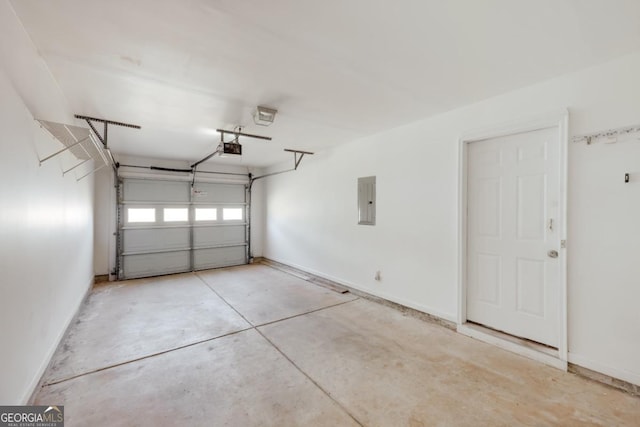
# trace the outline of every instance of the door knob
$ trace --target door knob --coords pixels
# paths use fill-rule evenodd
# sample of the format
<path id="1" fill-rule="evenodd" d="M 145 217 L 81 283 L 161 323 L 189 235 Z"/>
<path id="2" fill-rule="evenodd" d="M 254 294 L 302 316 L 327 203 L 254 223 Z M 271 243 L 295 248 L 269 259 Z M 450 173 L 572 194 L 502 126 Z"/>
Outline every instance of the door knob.
<path id="1" fill-rule="evenodd" d="M 557 258 L 558 256 L 558 252 L 555 250 L 551 250 L 546 254 L 551 258 Z"/>

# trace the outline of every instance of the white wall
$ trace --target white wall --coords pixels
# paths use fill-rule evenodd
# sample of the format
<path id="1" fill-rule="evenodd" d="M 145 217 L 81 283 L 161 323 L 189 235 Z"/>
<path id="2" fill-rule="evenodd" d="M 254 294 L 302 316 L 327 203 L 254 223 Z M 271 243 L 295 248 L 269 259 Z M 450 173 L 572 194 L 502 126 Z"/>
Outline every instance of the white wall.
<path id="1" fill-rule="evenodd" d="M 113 173 L 113 169 L 105 167 L 95 174 L 94 213 L 94 275 L 109 275 L 113 268 L 115 263 L 115 242 L 115 237 L 113 233 L 115 230 L 115 193 Z"/>
<path id="2" fill-rule="evenodd" d="M 457 318 L 458 183 L 458 139 L 465 133 L 533 117 L 566 108 L 570 110 L 570 132 L 578 134 L 640 123 L 640 52 L 605 64 L 548 81 L 363 139 L 304 159 L 299 171 L 268 178 L 266 184 L 265 256 L 453 321 Z M 569 357 L 572 362 L 636 384 L 640 383 L 640 197 L 640 142 L 636 140 L 609 145 L 569 144 L 568 284 L 569 290 Z M 359 176 L 377 175 L 377 226 L 357 226 L 356 181 Z M 623 184 L 624 172 L 632 172 L 635 183 Z M 374 281 L 375 270 L 382 271 L 382 282 Z"/>
<path id="3" fill-rule="evenodd" d="M 264 207 L 265 209 L 265 202 L 264 198 L 265 194 L 264 183 L 263 179 L 254 182 L 252 187 L 251 214 L 251 250 L 253 257 L 263 257 L 264 238 L 265 218 Z M 251 172 L 256 176 L 264 173 L 261 169 L 255 169 Z"/>
<path id="4" fill-rule="evenodd" d="M 116 201 L 113 174 L 112 170 L 101 170 L 96 176 L 95 209 L 95 275 L 105 275 L 115 270 L 115 241 L 116 221 L 115 217 Z M 251 224 L 252 252 L 254 257 L 262 256 L 264 216 L 263 185 L 259 180 L 253 187 L 252 198 Z M 136 157 L 114 154 L 117 161 L 123 165 L 147 166 L 157 166 L 169 168 L 188 169 L 191 162 Z M 187 179 L 187 173 L 176 173 L 145 169 L 132 168 L 123 166 L 119 172 L 122 176 L 129 177 L 171 179 Z M 246 174 L 250 172 L 254 174 L 260 174 L 261 170 L 234 164 L 227 165 L 208 162 L 199 166 L 198 170 Z M 246 181 L 245 177 L 229 175 L 196 174 L 196 179 L 216 180 L 223 182 L 237 182 Z M 111 275 L 109 279 L 114 280 L 115 276 Z"/>
<path id="5" fill-rule="evenodd" d="M 0 5 L 0 268 L 1 274 L 0 282 L 0 404 L 24 404 L 34 389 L 92 281 L 93 235 L 93 219 L 92 215 L 93 181 L 90 177 L 77 183 L 74 173 L 62 177 L 62 168 L 69 166 L 73 160 L 70 155 L 57 157 L 39 167 L 38 158 L 61 148 L 34 120 L 34 116 L 42 119 L 72 123 L 73 118 L 56 84 L 7 3 L 2 1 Z"/>

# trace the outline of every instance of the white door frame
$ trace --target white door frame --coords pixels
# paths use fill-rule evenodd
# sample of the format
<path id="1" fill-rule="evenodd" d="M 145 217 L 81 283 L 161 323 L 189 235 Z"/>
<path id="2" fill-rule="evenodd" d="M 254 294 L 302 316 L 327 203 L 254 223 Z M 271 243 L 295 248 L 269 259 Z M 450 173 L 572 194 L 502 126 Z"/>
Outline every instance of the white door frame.
<path id="1" fill-rule="evenodd" d="M 567 370 L 568 345 L 567 326 L 567 249 L 560 242 L 566 242 L 567 226 L 567 164 L 569 113 L 567 109 L 538 116 L 464 134 L 459 140 L 459 189 L 458 211 L 459 215 L 458 244 L 458 310 L 457 325 L 459 331 L 480 338 L 507 349 L 562 369 Z M 558 127 L 559 151 L 559 157 L 560 199 L 558 217 L 558 251 L 560 296 L 558 317 L 559 329 L 558 358 L 553 357 L 549 361 L 549 355 L 522 348 L 510 342 L 503 342 L 499 339 L 478 336 L 464 325 L 467 321 L 467 198 L 468 146 L 471 142 L 555 127 Z"/>

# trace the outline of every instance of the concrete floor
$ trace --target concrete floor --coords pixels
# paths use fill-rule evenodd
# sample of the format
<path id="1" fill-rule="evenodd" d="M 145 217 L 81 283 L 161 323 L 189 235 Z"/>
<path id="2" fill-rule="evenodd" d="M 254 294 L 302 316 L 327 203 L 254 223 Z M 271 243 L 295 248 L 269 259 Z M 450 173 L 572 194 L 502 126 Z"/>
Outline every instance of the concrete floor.
<path id="1" fill-rule="evenodd" d="M 640 426 L 640 399 L 586 379 L 554 369 L 352 295 L 333 292 L 264 265 L 253 265 L 96 286 L 57 352 L 35 399 L 36 405 L 64 404 L 67 426 L 182 426 L 459 426 L 569 425 Z"/>

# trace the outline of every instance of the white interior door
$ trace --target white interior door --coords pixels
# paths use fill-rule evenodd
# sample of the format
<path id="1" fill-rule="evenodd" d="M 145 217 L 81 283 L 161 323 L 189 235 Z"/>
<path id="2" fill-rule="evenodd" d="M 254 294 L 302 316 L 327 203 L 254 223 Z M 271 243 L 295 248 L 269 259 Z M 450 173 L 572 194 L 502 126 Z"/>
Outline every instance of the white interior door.
<path id="1" fill-rule="evenodd" d="M 467 319 L 507 333 L 555 347 L 559 346 L 560 316 L 560 266 L 557 254 L 559 247 L 560 178 L 559 171 L 559 130 L 556 127 L 468 143 L 467 198 Z"/>

